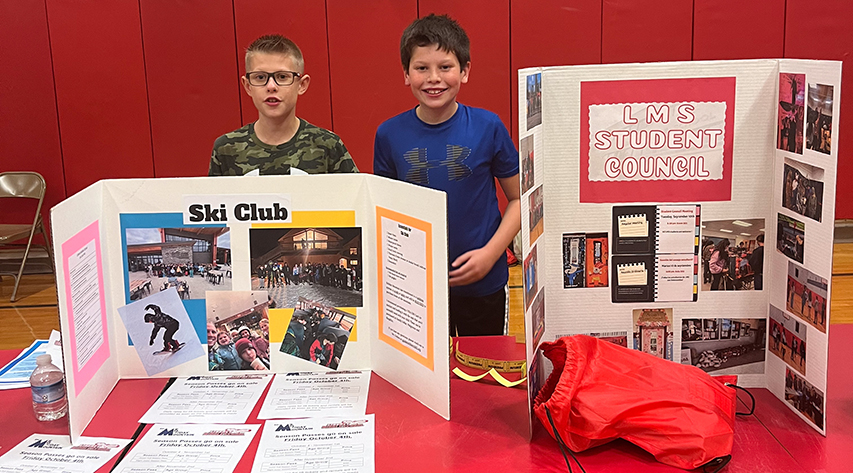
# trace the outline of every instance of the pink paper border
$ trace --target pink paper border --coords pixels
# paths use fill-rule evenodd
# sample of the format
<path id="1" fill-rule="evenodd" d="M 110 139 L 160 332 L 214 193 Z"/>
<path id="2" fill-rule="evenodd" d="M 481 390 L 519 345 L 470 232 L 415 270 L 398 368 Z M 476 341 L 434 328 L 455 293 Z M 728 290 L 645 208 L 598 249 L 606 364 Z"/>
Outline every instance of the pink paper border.
<path id="1" fill-rule="evenodd" d="M 71 354 L 72 358 L 71 367 L 74 380 L 75 395 L 78 396 L 82 390 L 92 378 L 96 372 L 110 356 L 109 339 L 107 329 L 107 325 L 104 282 L 98 221 L 96 221 L 66 241 L 61 246 L 66 298 L 70 336 Z M 78 370 L 77 363 L 77 345 L 75 333 L 74 314 L 72 309 L 69 262 L 70 257 L 93 240 L 95 241 L 96 261 L 98 276 L 98 284 L 101 315 L 101 323 L 103 343 L 88 361 L 82 370 Z"/>

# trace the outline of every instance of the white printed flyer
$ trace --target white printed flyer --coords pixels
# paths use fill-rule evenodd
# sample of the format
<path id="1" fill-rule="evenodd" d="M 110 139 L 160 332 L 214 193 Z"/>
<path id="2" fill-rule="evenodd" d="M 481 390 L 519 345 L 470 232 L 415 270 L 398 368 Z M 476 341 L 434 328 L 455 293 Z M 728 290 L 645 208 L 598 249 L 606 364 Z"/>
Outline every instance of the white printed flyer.
<path id="1" fill-rule="evenodd" d="M 120 473 L 155 472 L 186 473 L 204 472 L 219 473 L 230 472 L 234 470 L 257 432 L 259 425 L 169 424 L 155 424 L 119 464 L 113 471 Z"/>
<path id="2" fill-rule="evenodd" d="M 65 435 L 55 435 L 33 434 L 5 454 L 0 459 L 0 473 L 75 473 L 94 472 L 112 458 L 128 444 L 131 440 L 94 437 L 80 437 L 76 445 L 72 446 L 69 437 Z"/>
<path id="3" fill-rule="evenodd" d="M 359 473 L 373 473 L 375 468 L 375 438 L 374 415 L 368 415 L 351 418 L 330 417 L 283 421 L 269 421 L 265 423 L 252 469 L 253 473 L 293 472 L 298 471 L 313 471 Z"/>
<path id="4" fill-rule="evenodd" d="M 229 376 L 195 376 L 187 378 L 179 378 L 154 404 L 140 419 L 140 423 L 245 423 L 272 378 L 268 375 L 250 374 L 236 374 Z"/>
<path id="5" fill-rule="evenodd" d="M 343 372 L 299 372 L 276 375 L 258 415 L 258 419 L 277 419 L 328 416 L 360 416 L 365 414 L 370 380 L 370 371 L 345 371 Z"/>

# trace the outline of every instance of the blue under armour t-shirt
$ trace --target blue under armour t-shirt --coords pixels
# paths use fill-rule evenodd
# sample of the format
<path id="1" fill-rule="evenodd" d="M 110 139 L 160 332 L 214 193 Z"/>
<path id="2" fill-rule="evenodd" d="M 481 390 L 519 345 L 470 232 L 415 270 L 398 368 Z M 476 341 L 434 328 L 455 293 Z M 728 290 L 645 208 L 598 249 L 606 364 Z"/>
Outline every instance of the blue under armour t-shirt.
<path id="1" fill-rule="evenodd" d="M 459 104 L 457 111 L 449 120 L 437 125 L 430 125 L 419 119 L 413 109 L 391 118 L 377 128 L 374 146 L 374 174 L 401 180 L 447 192 L 449 264 L 466 251 L 483 247 L 495 233 L 501 221 L 494 178 L 512 177 L 518 174 L 518 154 L 508 132 L 498 116 L 489 111 Z M 507 266 L 505 257 L 500 257 L 490 272 L 481 280 L 470 285 L 451 287 L 451 294 L 461 296 L 485 296 L 500 290 L 507 283 Z"/>

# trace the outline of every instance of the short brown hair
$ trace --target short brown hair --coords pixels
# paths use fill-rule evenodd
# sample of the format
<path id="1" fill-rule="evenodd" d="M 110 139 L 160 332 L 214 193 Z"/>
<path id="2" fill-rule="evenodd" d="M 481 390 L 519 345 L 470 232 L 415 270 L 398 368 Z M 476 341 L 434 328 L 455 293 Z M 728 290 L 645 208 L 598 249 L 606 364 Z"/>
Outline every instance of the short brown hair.
<path id="1" fill-rule="evenodd" d="M 416 47 L 423 47 L 431 45 L 437 45 L 438 49 L 452 53 L 456 56 L 462 68 L 470 61 L 470 41 L 465 31 L 457 22 L 446 15 L 439 15 L 431 14 L 423 18 L 420 18 L 411 23 L 404 31 L 401 40 L 400 47 L 401 59 L 404 70 L 408 71 L 411 59 L 412 53 Z"/>
<path id="2" fill-rule="evenodd" d="M 283 36 L 278 34 L 268 34 L 260 37 L 250 44 L 246 51 L 245 61 L 247 72 L 249 68 L 250 57 L 255 53 L 278 54 L 292 57 L 296 63 L 297 72 L 304 73 L 304 62 L 302 52 L 294 42 Z"/>

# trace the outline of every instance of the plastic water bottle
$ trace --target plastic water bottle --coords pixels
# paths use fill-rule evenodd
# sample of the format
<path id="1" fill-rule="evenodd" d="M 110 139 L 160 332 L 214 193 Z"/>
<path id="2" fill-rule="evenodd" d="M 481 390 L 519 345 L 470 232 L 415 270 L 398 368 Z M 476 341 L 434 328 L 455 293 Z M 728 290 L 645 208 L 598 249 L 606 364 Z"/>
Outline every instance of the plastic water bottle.
<path id="1" fill-rule="evenodd" d="M 48 353 L 37 357 L 37 366 L 30 377 L 30 382 L 32 394 L 33 407 L 36 418 L 40 421 L 52 421 L 64 417 L 67 413 L 67 400 L 63 372 L 52 363 L 52 358 Z"/>

